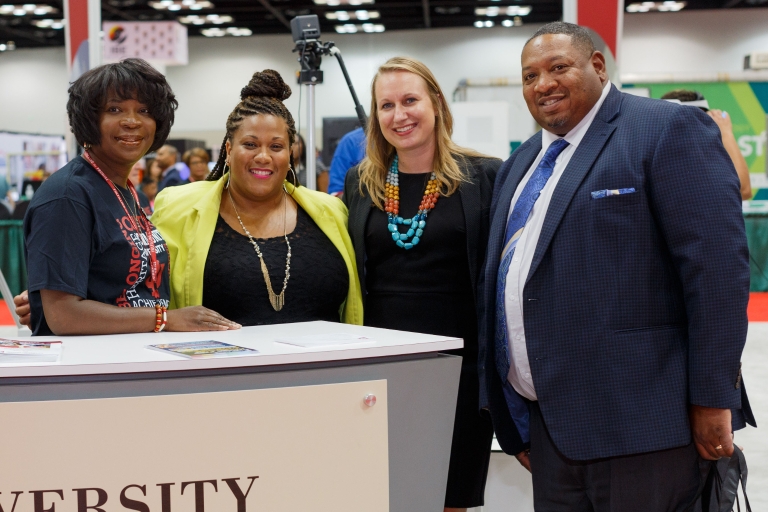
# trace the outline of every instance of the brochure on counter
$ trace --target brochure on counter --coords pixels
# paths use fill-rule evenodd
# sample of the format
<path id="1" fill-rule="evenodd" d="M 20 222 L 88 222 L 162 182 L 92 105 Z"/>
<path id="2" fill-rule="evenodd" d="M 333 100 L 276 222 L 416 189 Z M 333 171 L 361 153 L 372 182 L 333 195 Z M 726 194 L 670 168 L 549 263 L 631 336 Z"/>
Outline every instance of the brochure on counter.
<path id="1" fill-rule="evenodd" d="M 258 354 L 258 350 L 233 345 L 213 340 L 171 343 L 166 344 L 148 345 L 147 348 L 182 357 L 192 359 L 200 359 L 230 357 L 235 357 L 250 356 Z"/>
<path id="2" fill-rule="evenodd" d="M 61 341 L 40 341 L 0 338 L 0 364 L 21 362 L 22 363 L 55 362 L 60 361 L 63 345 Z"/>

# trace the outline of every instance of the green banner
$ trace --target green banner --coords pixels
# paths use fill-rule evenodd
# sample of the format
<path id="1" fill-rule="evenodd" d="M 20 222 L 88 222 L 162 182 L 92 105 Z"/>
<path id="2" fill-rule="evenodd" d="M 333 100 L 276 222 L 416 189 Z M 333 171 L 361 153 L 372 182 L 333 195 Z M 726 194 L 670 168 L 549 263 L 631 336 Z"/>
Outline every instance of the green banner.
<path id="1" fill-rule="evenodd" d="M 663 94 L 676 89 L 685 89 L 699 91 L 707 100 L 711 109 L 719 109 L 728 112 L 732 122 L 734 134 L 751 173 L 766 174 L 766 112 L 768 112 L 768 82 L 702 82 L 692 83 L 633 84 L 628 87 L 648 88 L 651 98 L 660 98 Z M 768 188 L 753 189 L 753 200 L 768 199 Z"/>

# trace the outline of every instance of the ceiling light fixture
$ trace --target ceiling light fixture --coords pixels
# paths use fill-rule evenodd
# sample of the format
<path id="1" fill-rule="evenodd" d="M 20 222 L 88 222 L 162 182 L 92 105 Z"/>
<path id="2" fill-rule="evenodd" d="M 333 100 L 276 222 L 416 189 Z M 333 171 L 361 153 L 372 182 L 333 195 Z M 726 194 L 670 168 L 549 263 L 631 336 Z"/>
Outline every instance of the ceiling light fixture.
<path id="1" fill-rule="evenodd" d="M 210 9 L 214 7 L 213 3 L 207 0 L 161 0 L 159 1 L 150 1 L 148 4 L 153 8 L 157 10 L 179 11 L 183 9 L 186 10 L 193 10 Z"/>
<path id="2" fill-rule="evenodd" d="M 495 23 L 493 21 L 489 20 L 478 20 L 474 22 L 474 26 L 477 28 L 488 28 L 493 27 Z"/>
<path id="3" fill-rule="evenodd" d="M 326 12 L 325 15 L 326 19 L 339 21 L 358 20 L 364 21 L 371 19 L 377 19 L 381 17 L 379 11 L 357 10 L 359 11 L 344 11 Z"/>
<path id="4" fill-rule="evenodd" d="M 381 24 L 365 23 L 363 24 L 352 24 L 336 25 L 335 29 L 337 33 L 342 34 L 356 33 L 362 31 L 368 33 L 380 33 L 385 31 L 385 26 Z"/>
<path id="5" fill-rule="evenodd" d="M 339 5 L 356 5 L 373 4 L 375 0 L 314 0 L 315 5 L 341 6 Z"/>
<path id="6" fill-rule="evenodd" d="M 225 29 L 217 27 L 212 28 L 203 29 L 199 32 L 204 36 L 209 37 L 222 37 L 229 36 L 238 37 L 251 36 L 252 34 L 251 29 L 243 27 L 242 28 L 236 27 L 229 27 Z"/>
<path id="7" fill-rule="evenodd" d="M 481 7 L 475 8 L 475 16 L 487 16 L 492 17 L 501 15 L 512 16 L 525 16 L 531 13 L 532 8 L 531 6 L 515 5 L 511 5 L 507 6 L 501 6 Z"/>
<path id="8" fill-rule="evenodd" d="M 180 23 L 184 24 L 201 25 L 212 24 L 216 25 L 228 23 L 232 23 L 235 19 L 231 16 L 227 15 L 210 14 L 212 15 L 190 15 L 177 18 Z"/>
<path id="9" fill-rule="evenodd" d="M 659 2 L 647 1 L 639 3 L 632 3 L 626 6 L 626 11 L 630 13 L 639 13 L 655 11 L 662 12 L 676 12 L 681 10 L 686 7 L 687 3 L 683 1 L 666 0 L 668 1 Z"/>
<path id="10" fill-rule="evenodd" d="M 44 19 L 40 20 L 33 20 L 31 23 L 39 28 L 50 28 L 58 30 L 63 29 L 65 25 L 65 20 L 63 19 L 58 20 L 54 19 Z"/>
<path id="11" fill-rule="evenodd" d="M 522 18 L 520 16 L 516 16 L 512 19 L 504 19 L 501 23 L 501 25 L 505 27 L 522 26 L 523 24 Z"/>
<path id="12" fill-rule="evenodd" d="M 5 5 L 0 5 L 0 15 L 5 15 L 7 16 L 12 15 L 17 16 L 36 15 L 40 16 L 58 12 L 58 9 L 52 6 L 48 5 L 27 4 L 21 5 L 3 4 Z"/>

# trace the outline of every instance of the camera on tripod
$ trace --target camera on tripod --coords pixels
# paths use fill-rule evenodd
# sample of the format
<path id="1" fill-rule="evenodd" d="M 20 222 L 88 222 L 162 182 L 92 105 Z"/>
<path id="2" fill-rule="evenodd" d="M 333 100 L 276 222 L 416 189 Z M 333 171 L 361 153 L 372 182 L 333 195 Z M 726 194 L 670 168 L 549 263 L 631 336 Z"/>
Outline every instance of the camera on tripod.
<path id="1" fill-rule="evenodd" d="M 296 44 L 292 52 L 298 52 L 300 56 L 301 69 L 299 79 L 299 84 L 323 84 L 323 72 L 319 69 L 322 61 L 322 56 L 330 54 L 334 44 L 333 42 L 323 43 L 319 40 L 321 33 L 318 15 L 307 15 L 294 17 L 291 21 L 292 38 Z"/>
<path id="2" fill-rule="evenodd" d="M 291 31 L 295 46 L 292 52 L 298 52 L 301 66 L 299 77 L 299 85 L 314 85 L 323 83 L 323 73 L 320 69 L 323 54 L 336 56 L 355 105 L 357 115 L 362 127 L 367 125 L 367 117 L 359 102 L 339 49 L 334 42 L 323 43 L 320 39 L 321 32 L 319 19 L 317 15 L 305 15 L 296 17 L 291 20 Z"/>

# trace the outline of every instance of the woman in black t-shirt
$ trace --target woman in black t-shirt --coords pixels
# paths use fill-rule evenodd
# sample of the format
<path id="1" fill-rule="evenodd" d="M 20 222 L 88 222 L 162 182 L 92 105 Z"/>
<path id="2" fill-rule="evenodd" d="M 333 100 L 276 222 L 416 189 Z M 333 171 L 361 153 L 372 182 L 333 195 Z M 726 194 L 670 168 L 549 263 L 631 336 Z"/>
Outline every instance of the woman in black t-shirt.
<path id="1" fill-rule="evenodd" d="M 168 251 L 164 240 L 143 212 L 132 184 L 127 180 L 132 166 L 147 153 L 160 147 L 170 131 L 177 102 L 164 76 L 140 59 L 127 59 L 119 63 L 101 66 L 85 73 L 70 86 L 67 108 L 71 128 L 84 153 L 55 173 L 40 188 L 31 202 L 24 221 L 25 242 L 28 270 L 31 325 L 34 335 L 108 334 L 166 330 L 190 331 L 235 329 L 239 325 L 200 305 L 167 312 L 170 296 Z"/>

